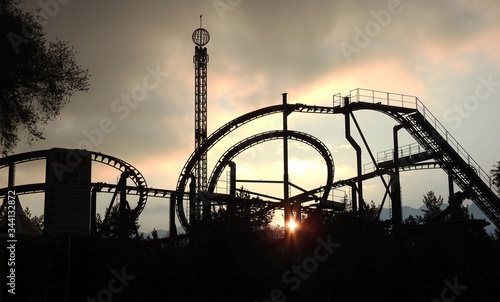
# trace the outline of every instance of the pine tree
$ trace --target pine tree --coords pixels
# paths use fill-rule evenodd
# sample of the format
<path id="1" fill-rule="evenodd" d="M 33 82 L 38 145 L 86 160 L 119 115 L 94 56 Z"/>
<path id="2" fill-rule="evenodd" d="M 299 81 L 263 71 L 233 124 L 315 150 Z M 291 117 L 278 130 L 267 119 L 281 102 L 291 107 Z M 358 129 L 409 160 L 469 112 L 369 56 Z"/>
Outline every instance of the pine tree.
<path id="1" fill-rule="evenodd" d="M 426 195 L 423 196 L 423 202 L 426 207 L 426 210 L 421 210 L 425 213 L 424 214 L 423 216 L 418 216 L 416 220 L 420 223 L 426 223 L 428 222 L 434 217 L 441 212 L 441 207 L 443 203 L 443 198 L 440 196 L 436 197 L 434 191 L 428 191 Z"/>
<path id="2" fill-rule="evenodd" d="M 491 173 L 491 177 L 494 185 L 498 187 L 500 187 L 500 161 L 498 161 L 496 165 L 494 165 L 490 172 Z"/>

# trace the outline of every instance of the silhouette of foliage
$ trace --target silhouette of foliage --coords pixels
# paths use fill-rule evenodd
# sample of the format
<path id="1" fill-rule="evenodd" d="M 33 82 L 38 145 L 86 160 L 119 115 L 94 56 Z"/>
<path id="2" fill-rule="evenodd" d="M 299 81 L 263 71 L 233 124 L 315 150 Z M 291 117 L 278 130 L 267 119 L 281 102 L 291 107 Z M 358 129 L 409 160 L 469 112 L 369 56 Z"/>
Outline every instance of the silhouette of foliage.
<path id="1" fill-rule="evenodd" d="M 372 199 L 371 201 L 368 205 L 368 203 L 364 203 L 364 215 L 366 218 L 373 219 L 379 219 L 379 214 L 378 216 L 379 210 L 378 208 Z"/>
<path id="2" fill-rule="evenodd" d="M 418 224 L 418 220 L 419 216 L 416 217 L 418 218 L 413 217 L 413 215 L 410 215 L 404 220 L 404 224 L 409 225 L 416 225 Z"/>
<path id="3" fill-rule="evenodd" d="M 102 238 L 107 238 L 118 235 L 120 231 L 120 207 L 119 203 L 113 206 L 109 214 L 108 221 L 104 221 L 105 217 L 101 218 L 101 214 L 97 213 L 96 217 L 97 223 L 97 229 Z M 140 226 L 137 219 L 133 221 L 129 219 L 127 219 L 128 224 L 126 227 L 128 236 L 130 237 L 135 235 Z M 105 210 L 108 211 L 108 208 Z M 128 215 L 128 213 L 125 214 Z"/>
<path id="4" fill-rule="evenodd" d="M 20 8 L 21 1 L 15 0 L 4 0 L 0 5 L 0 67 L 0 140 L 1 153 L 5 155 L 11 152 L 26 133 L 28 143 L 44 138 L 43 127 L 47 122 L 56 118 L 63 107 L 77 91 L 87 91 L 89 86 L 88 79 L 88 70 L 83 70 L 76 62 L 74 49 L 64 41 L 47 41 L 42 30 L 45 21 L 31 13 L 25 12 Z"/>
<path id="5" fill-rule="evenodd" d="M 24 208 L 24 212 L 27 218 L 35 225 L 42 230 L 43 230 L 44 226 L 44 216 L 42 213 L 39 217 L 38 215 L 32 216 L 31 211 L 30 213 L 29 207 Z"/>
<path id="6" fill-rule="evenodd" d="M 155 240 L 159 239 L 158 233 L 156 229 L 153 229 L 152 234 L 152 239 Z"/>
<path id="7" fill-rule="evenodd" d="M 500 161 L 498 161 L 496 165 L 493 166 L 493 170 L 492 168 L 491 171 L 490 171 L 493 182 L 497 187 L 500 187 Z"/>
<path id="8" fill-rule="evenodd" d="M 235 227 L 248 228 L 255 230 L 262 229 L 269 225 L 273 218 L 275 213 L 273 208 L 267 210 L 268 204 L 264 202 L 259 198 L 252 198 L 249 192 L 242 187 L 236 192 L 236 197 L 234 202 L 223 207 L 218 207 L 212 214 L 212 220 L 214 224 L 223 223 L 221 224 L 233 223 Z"/>
<path id="9" fill-rule="evenodd" d="M 382 224 L 366 218 L 365 236 L 359 237 L 359 217 L 350 213 L 335 214 L 330 211 L 313 211 L 306 213 L 302 224 L 294 234 L 293 250 L 289 248 L 287 237 L 274 233 L 275 229 L 248 228 L 237 223 L 249 225 L 242 211 L 238 212 L 235 224 L 231 224 L 226 211 L 214 213 L 213 220 L 219 219 L 217 226 L 204 228 L 209 239 L 192 244 L 191 239 L 167 240 L 128 240 L 124 243 L 111 239 L 86 237 L 72 238 L 71 301 L 83 301 L 105 297 L 110 284 L 118 286 L 124 284 L 111 281 L 119 275 L 130 276 L 120 292 L 113 293 L 112 301 L 371 301 L 437 301 L 448 284 L 465 286 L 456 289 L 460 296 L 452 296 L 453 291 L 447 290 L 445 298 L 458 301 L 497 301 L 500 264 L 500 241 L 486 234 L 481 225 L 465 221 L 411 226 L 402 233 L 388 234 Z M 32 239 L 41 241 L 20 243 L 19 257 L 24 256 L 18 265 L 19 289 L 30 289 L 20 292 L 23 301 L 61 300 L 62 284 L 61 276 L 64 245 L 55 240 L 53 245 L 46 245 L 47 237 L 39 236 Z M 339 247 L 329 252 L 329 243 L 340 243 Z M 307 234 L 299 231 L 308 227 Z M 253 201 L 249 198 L 240 203 Z"/>
<path id="10" fill-rule="evenodd" d="M 432 191 L 428 191 L 423 197 L 423 202 L 426 207 L 426 209 L 421 211 L 424 211 L 423 216 L 418 216 L 417 219 L 420 223 L 424 223 L 428 222 L 434 217 L 441 212 L 441 207 L 443 203 L 443 198 L 440 196 L 436 197 L 434 192 Z"/>

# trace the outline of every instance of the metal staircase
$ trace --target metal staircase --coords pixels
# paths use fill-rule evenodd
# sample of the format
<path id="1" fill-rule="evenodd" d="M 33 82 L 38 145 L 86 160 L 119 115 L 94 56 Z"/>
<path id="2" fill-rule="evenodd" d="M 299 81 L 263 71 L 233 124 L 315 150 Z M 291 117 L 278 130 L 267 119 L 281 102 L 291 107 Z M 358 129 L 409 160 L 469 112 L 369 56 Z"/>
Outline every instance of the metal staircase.
<path id="1" fill-rule="evenodd" d="M 427 153 L 432 155 L 446 173 L 451 174 L 455 182 L 493 223 L 500 229 L 500 204 L 499 191 L 490 177 L 465 150 L 424 105 L 419 99 L 413 96 L 361 89 L 356 89 L 351 91 L 348 104 L 340 104 L 343 110 L 351 110 L 372 109 L 386 114 L 397 120 L 422 147 Z M 334 108 L 336 106 L 334 97 Z"/>

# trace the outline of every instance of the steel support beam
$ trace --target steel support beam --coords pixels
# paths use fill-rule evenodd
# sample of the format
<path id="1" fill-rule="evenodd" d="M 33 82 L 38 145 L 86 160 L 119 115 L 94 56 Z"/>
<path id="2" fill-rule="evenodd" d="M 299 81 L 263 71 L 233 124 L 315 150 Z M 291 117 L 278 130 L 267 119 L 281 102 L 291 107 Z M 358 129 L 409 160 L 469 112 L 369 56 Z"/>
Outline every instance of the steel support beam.
<path id="1" fill-rule="evenodd" d="M 119 207 L 120 231 L 120 240 L 124 245 L 128 236 L 127 233 L 128 229 L 129 217 L 126 204 L 127 203 L 126 196 L 127 196 L 126 185 L 128 174 L 127 172 L 123 172 L 121 176 L 119 181 L 120 199 Z"/>
<path id="2" fill-rule="evenodd" d="M 360 217 L 363 217 L 363 210 L 364 206 L 362 180 L 363 173 L 362 168 L 362 152 L 361 148 L 351 135 L 350 124 L 350 115 L 353 113 L 349 110 L 344 112 L 345 120 L 345 136 L 351 145 L 356 151 L 357 167 L 357 186 L 356 190 L 357 194 L 357 203 L 354 202 L 354 197 L 352 206 L 354 212 L 358 212 Z M 350 101 L 349 97 L 344 97 L 345 106 L 348 106 Z"/>
<path id="3" fill-rule="evenodd" d="M 392 210 L 392 218 L 394 230 L 397 231 L 400 229 L 402 222 L 402 204 L 401 195 L 400 172 L 399 168 L 400 164 L 399 154 L 398 135 L 398 131 L 404 127 L 401 125 L 397 125 L 393 127 L 393 132 L 394 154 L 393 152 L 394 171 L 391 175 L 391 186 Z"/>
<path id="4" fill-rule="evenodd" d="M 288 154 L 288 126 L 287 119 L 288 115 L 287 104 L 287 93 L 282 93 L 283 111 L 283 161 L 284 166 L 283 177 L 283 183 L 284 183 L 283 187 L 285 223 L 285 231 L 287 234 L 288 230 L 287 227 L 289 222 L 291 218 L 291 207 L 289 197 L 289 187 Z"/>
<path id="5" fill-rule="evenodd" d="M 236 166 L 235 162 L 231 161 L 228 164 L 228 165 L 230 169 L 230 178 L 229 182 L 230 188 L 230 196 L 235 197 L 236 197 Z"/>

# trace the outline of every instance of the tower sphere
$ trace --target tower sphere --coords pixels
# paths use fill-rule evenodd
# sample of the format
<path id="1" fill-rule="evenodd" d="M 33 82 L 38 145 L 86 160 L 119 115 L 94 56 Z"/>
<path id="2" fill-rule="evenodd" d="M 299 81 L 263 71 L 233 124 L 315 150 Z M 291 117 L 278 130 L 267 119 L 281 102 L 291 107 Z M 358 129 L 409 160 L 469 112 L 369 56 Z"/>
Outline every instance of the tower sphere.
<path id="1" fill-rule="evenodd" d="M 203 46 L 207 44 L 209 42 L 210 38 L 209 32 L 205 29 L 203 28 L 199 28 L 195 30 L 192 35 L 192 40 L 195 44 L 199 46 Z"/>

